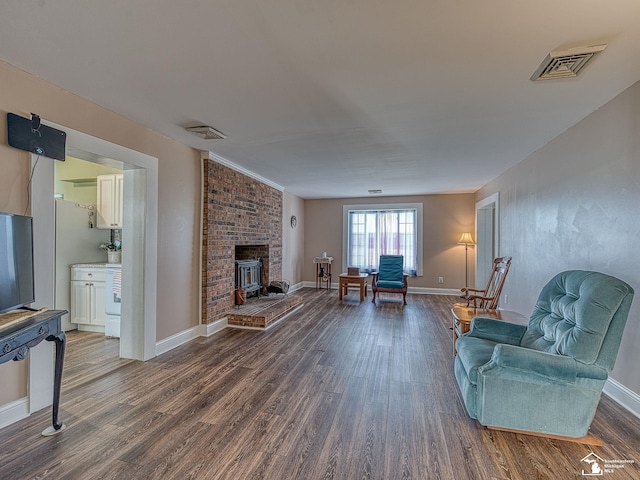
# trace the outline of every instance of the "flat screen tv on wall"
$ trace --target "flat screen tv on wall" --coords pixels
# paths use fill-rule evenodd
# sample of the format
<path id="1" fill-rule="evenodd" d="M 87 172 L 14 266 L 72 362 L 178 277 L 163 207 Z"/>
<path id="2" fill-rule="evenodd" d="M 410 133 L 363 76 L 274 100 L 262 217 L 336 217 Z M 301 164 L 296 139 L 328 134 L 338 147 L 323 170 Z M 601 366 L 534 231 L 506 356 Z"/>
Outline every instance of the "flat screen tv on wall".
<path id="1" fill-rule="evenodd" d="M 32 217 L 4 213 L 0 212 L 0 313 L 20 308 L 35 301 L 33 258 L 33 240 Z"/>

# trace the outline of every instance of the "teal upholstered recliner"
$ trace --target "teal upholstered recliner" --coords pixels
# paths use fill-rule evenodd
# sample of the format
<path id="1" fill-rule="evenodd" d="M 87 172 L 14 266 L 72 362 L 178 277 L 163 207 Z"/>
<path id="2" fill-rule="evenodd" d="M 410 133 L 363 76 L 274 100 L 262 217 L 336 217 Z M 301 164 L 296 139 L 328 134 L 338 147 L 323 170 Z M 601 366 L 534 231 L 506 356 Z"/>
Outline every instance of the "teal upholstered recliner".
<path id="1" fill-rule="evenodd" d="M 460 337 L 456 343 L 455 376 L 469 415 L 483 425 L 501 428 L 578 438 L 585 436 L 593 419 L 608 372 L 613 368 L 634 293 L 631 287 L 619 279 L 596 272 L 580 271 L 568 271 L 556 275 L 541 291 L 527 326 L 523 326 L 485 318 L 475 318 L 468 333 Z"/>
<path id="2" fill-rule="evenodd" d="M 380 258 L 378 272 L 373 274 L 372 286 L 373 296 L 372 302 L 376 303 L 376 293 L 381 292 L 398 293 L 403 295 L 403 301 L 406 306 L 406 295 L 408 287 L 407 279 L 407 275 L 403 273 L 404 263 L 402 255 L 381 255 Z"/>

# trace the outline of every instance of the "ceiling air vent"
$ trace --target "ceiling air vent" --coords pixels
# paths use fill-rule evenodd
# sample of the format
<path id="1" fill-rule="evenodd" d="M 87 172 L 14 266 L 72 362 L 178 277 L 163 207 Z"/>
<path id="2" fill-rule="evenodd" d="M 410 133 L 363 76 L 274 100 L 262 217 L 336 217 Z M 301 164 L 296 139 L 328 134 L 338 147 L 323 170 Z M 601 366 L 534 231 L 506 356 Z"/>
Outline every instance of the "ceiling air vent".
<path id="1" fill-rule="evenodd" d="M 593 57 L 606 48 L 606 45 L 596 45 L 598 46 L 579 47 L 561 51 L 554 51 L 549 54 L 530 78 L 531 81 L 554 79 L 576 77 L 585 66 Z"/>
<path id="2" fill-rule="evenodd" d="M 377 195 L 382 194 L 382 190 L 380 189 L 369 189 L 368 192 L 371 195 Z"/>
<path id="3" fill-rule="evenodd" d="M 227 136 L 220 132 L 209 126 L 200 126 L 188 127 L 184 128 L 189 132 L 203 139 L 209 140 L 210 139 L 225 139 Z"/>

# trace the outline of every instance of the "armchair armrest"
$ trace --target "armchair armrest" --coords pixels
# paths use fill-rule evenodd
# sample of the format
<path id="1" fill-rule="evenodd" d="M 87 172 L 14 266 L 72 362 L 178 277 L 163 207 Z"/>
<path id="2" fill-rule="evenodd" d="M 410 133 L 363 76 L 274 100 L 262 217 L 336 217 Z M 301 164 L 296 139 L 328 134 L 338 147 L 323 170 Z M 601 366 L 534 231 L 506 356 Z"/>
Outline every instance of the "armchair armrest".
<path id="1" fill-rule="evenodd" d="M 500 344 L 495 347 L 491 360 L 485 365 L 480 367 L 484 374 L 495 368 L 502 369 L 516 370 L 521 374 L 536 377 L 541 377 L 556 383 L 574 383 L 578 375 L 578 368 L 576 360 L 571 357 L 543 352 L 513 345 Z"/>
<path id="2" fill-rule="evenodd" d="M 493 341 L 497 343 L 501 343 L 513 345 L 519 345 L 522 338 L 527 328 L 526 326 L 489 318 L 481 317 L 475 317 L 472 321 L 470 331 L 465 335 L 482 338 Z"/>

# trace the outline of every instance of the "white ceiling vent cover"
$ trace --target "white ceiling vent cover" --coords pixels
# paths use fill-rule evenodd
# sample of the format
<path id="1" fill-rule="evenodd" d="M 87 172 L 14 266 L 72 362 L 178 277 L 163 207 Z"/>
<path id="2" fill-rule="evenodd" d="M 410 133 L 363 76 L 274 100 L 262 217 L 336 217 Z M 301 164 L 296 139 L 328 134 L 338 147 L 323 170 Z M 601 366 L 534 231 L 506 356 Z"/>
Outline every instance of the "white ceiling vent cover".
<path id="1" fill-rule="evenodd" d="M 589 61 L 597 54 L 605 49 L 607 45 L 596 45 L 598 46 L 578 47 L 563 51 L 554 51 L 549 54 L 530 78 L 531 81 L 554 79 L 576 77 Z"/>
<path id="2" fill-rule="evenodd" d="M 209 126 L 204 125 L 202 126 L 186 127 L 185 129 L 189 132 L 201 138 L 206 140 L 213 139 L 225 139 L 227 136 L 220 132 Z"/>

